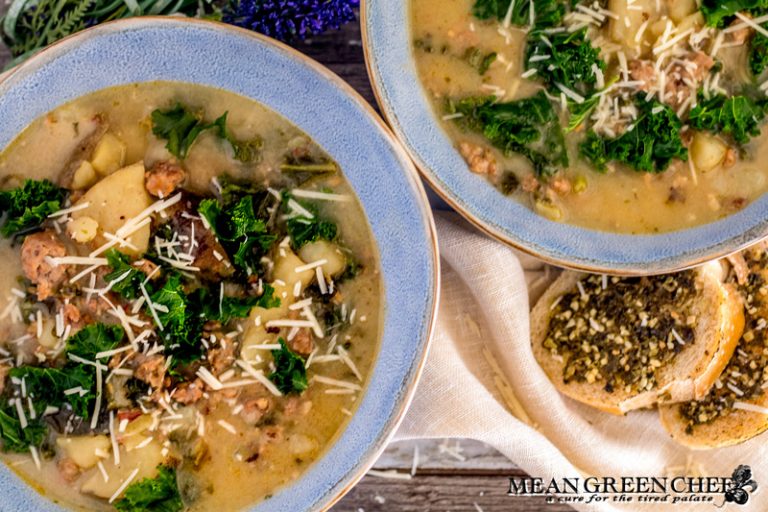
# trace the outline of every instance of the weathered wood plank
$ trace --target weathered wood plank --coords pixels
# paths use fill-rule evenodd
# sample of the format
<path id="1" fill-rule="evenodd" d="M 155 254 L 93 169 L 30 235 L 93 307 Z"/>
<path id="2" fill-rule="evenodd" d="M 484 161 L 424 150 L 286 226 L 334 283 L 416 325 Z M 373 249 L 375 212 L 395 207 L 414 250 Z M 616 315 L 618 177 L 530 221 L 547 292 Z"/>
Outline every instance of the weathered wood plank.
<path id="1" fill-rule="evenodd" d="M 459 474 L 454 473 L 449 475 L 418 475 L 409 481 L 366 477 L 341 500 L 334 508 L 335 512 L 388 512 L 392 511 L 407 512 L 423 512 L 427 511 L 444 512 L 472 511 L 483 512 L 562 512 L 572 512 L 568 506 L 557 504 L 547 505 L 543 499 L 512 496 L 507 496 L 508 476 L 521 476 L 520 472 L 503 475 L 484 476 Z"/>

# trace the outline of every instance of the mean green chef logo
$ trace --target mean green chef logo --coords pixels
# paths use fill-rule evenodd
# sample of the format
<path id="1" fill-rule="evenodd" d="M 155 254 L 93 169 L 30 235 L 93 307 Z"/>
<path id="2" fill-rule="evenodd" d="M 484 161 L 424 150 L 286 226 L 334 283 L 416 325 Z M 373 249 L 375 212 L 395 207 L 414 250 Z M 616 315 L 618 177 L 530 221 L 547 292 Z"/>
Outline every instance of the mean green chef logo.
<path id="1" fill-rule="evenodd" d="M 749 465 L 739 465 L 732 473 L 730 477 L 690 477 L 686 476 L 668 477 L 600 477 L 549 479 L 534 477 L 510 477 L 507 495 L 512 496 L 541 497 L 546 503 L 629 503 L 649 505 L 668 504 L 698 504 L 709 503 L 716 507 L 720 508 L 727 504 L 746 505 L 758 487 Z"/>

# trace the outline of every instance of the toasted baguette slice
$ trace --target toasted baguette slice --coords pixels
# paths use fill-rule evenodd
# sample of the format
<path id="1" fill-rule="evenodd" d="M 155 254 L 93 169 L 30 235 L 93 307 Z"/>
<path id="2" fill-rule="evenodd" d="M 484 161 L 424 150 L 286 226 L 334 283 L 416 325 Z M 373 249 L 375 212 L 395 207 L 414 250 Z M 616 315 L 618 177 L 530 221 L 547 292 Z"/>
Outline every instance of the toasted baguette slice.
<path id="1" fill-rule="evenodd" d="M 738 289 L 746 304 L 745 313 L 747 329 L 737 345 L 738 350 L 724 370 L 719 383 L 698 403 L 673 404 L 661 406 L 659 410 L 661 422 L 665 428 L 677 442 L 694 449 L 707 449 L 723 447 L 742 443 L 768 430 L 768 390 L 758 395 L 747 398 L 738 395 L 737 391 L 743 394 L 739 380 L 745 377 L 744 364 L 748 370 L 751 361 L 760 362 L 759 353 L 768 346 L 768 334 L 761 329 L 754 331 L 750 330 L 768 321 L 768 299 L 762 299 L 759 293 L 750 293 L 746 283 L 761 281 L 768 285 L 768 269 L 762 248 L 756 248 L 743 254 L 743 258 L 731 259 L 740 285 Z M 712 421 L 693 425 L 681 412 L 694 406 L 704 404 L 717 404 L 724 397 L 736 407 L 728 407 Z M 757 381 L 758 387 L 765 387 L 765 378 Z M 754 371 L 763 375 L 763 369 L 758 366 Z"/>
<path id="2" fill-rule="evenodd" d="M 692 342 L 686 344 L 681 351 L 656 371 L 656 385 L 649 391 L 629 392 L 625 389 L 606 391 L 604 381 L 598 380 L 592 383 L 573 380 L 566 383 L 563 377 L 565 361 L 543 345 L 549 332 L 550 317 L 555 301 L 578 287 L 578 283 L 588 275 L 580 273 L 565 272 L 555 281 L 538 302 L 531 313 L 532 348 L 535 357 L 546 374 L 559 391 L 576 400 L 609 413 L 620 415 L 632 410 L 649 407 L 661 402 L 678 402 L 691 400 L 705 395 L 725 367 L 734 351 L 744 325 L 743 307 L 735 292 L 722 283 L 723 271 L 720 263 L 711 263 L 695 270 L 696 294 L 692 309 L 697 319 Z M 635 340 L 641 344 L 645 340 Z"/>

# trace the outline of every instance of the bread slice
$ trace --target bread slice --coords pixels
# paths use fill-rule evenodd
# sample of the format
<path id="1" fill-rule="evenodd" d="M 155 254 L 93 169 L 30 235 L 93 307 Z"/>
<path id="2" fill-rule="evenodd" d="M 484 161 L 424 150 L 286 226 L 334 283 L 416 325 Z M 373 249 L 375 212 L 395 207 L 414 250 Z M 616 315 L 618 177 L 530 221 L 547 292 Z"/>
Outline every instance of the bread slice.
<path id="1" fill-rule="evenodd" d="M 730 281 L 738 280 L 738 290 L 745 302 L 746 328 L 735 353 L 716 384 L 707 395 L 697 402 L 661 406 L 659 410 L 662 424 L 677 442 L 694 449 L 709 449 L 739 444 L 754 437 L 768 429 L 768 392 L 765 388 L 768 381 L 768 358 L 765 352 L 768 348 L 768 334 L 763 327 L 768 325 L 768 297 L 759 292 L 759 288 L 768 286 L 768 260 L 762 248 L 755 248 L 743 254 L 741 258 L 733 260 L 734 267 Z M 693 419 L 704 413 L 705 422 L 699 423 Z"/>
<path id="2" fill-rule="evenodd" d="M 620 415 L 632 410 L 649 407 L 661 402 L 679 402 L 700 398 L 706 394 L 728 362 L 741 335 L 744 321 L 742 304 L 734 290 L 723 284 L 723 271 L 720 263 L 711 263 L 690 272 L 687 278 L 695 284 L 688 296 L 688 314 L 693 320 L 685 330 L 691 340 L 680 345 L 676 354 L 670 353 L 669 359 L 654 371 L 641 363 L 626 366 L 634 373 L 634 366 L 652 374 L 655 381 L 647 380 L 644 387 L 626 386 L 606 390 L 606 379 L 612 378 L 607 368 L 592 382 L 582 379 L 564 379 L 564 370 L 568 362 L 549 341 L 549 348 L 545 346 L 550 330 L 553 315 L 563 307 L 555 303 L 576 290 L 580 292 L 579 297 L 585 297 L 581 283 L 593 283 L 587 273 L 564 272 L 545 293 L 532 310 L 531 317 L 532 334 L 531 339 L 534 355 L 545 373 L 560 392 L 576 400 L 609 413 Z M 635 291 L 641 298 L 646 288 L 635 282 L 602 277 L 602 289 L 620 285 L 624 291 Z M 632 343 L 649 343 L 649 339 L 639 339 L 631 333 L 638 328 L 638 320 L 624 326 L 629 334 L 622 338 Z M 679 305 L 672 303 L 661 306 L 663 311 L 658 313 L 659 317 L 680 315 Z M 613 321 L 619 327 L 630 313 L 618 313 Z M 624 345 L 612 348 L 619 353 L 618 358 L 629 355 Z M 585 336 L 587 342 L 597 339 L 598 334 L 593 328 Z M 602 306 L 610 309 L 611 304 L 631 295 L 627 293 Z M 682 342 L 677 332 L 669 330 L 669 337 Z M 657 280 L 666 277 L 642 278 L 646 285 Z M 638 307 L 637 314 L 642 315 L 642 307 Z M 682 274 L 671 277 L 682 280 Z M 644 307 L 649 307 L 655 302 L 649 302 Z M 594 291 L 596 295 L 604 292 Z"/>

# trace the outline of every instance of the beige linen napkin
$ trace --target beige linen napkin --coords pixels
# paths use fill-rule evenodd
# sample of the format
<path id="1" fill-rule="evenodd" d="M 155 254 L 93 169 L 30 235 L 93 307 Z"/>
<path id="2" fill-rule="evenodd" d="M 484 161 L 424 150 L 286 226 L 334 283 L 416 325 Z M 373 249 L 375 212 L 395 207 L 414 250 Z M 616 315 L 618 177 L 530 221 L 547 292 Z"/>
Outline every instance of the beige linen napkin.
<path id="1" fill-rule="evenodd" d="M 412 405 L 397 434 L 398 439 L 421 438 L 472 438 L 493 446 L 530 474 L 544 479 L 583 476 L 650 476 L 705 475 L 728 476 L 740 464 L 749 464 L 759 485 L 768 487 L 767 434 L 739 446 L 695 453 L 672 442 L 661 426 L 656 411 L 634 412 L 623 418 L 599 412 L 560 395 L 550 383 L 535 361 L 529 346 L 529 288 L 534 299 L 541 294 L 551 274 L 544 265 L 480 234 L 453 214 L 438 213 L 436 218 L 443 267 L 441 301 L 435 334 L 424 373 Z M 574 505 L 578 510 L 597 511 L 659 510 L 680 512 L 714 510 L 712 504 L 642 505 L 641 504 Z M 757 489 L 746 506 L 727 505 L 724 510 L 745 511 L 768 511 L 768 492 Z M 500 487 L 507 484 L 500 478 Z"/>

